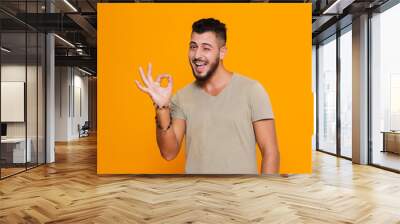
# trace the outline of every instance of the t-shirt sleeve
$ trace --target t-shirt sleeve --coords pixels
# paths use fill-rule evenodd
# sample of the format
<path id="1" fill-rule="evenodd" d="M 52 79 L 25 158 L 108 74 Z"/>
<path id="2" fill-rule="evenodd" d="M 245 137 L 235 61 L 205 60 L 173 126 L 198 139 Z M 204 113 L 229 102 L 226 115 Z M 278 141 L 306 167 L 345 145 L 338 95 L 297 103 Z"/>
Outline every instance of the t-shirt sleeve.
<path id="1" fill-rule="evenodd" d="M 274 117 L 271 104 L 270 99 L 268 94 L 262 85 L 258 82 L 256 82 L 253 86 L 252 84 L 252 89 L 249 91 L 250 95 L 250 100 L 251 116 L 252 122 L 265 119 L 273 119 Z"/>
<path id="2" fill-rule="evenodd" d="M 176 94 L 172 97 L 171 102 L 171 114 L 172 118 L 177 118 L 181 119 L 186 120 L 186 116 L 183 110 L 183 108 L 181 104 L 180 103 L 178 94 Z"/>

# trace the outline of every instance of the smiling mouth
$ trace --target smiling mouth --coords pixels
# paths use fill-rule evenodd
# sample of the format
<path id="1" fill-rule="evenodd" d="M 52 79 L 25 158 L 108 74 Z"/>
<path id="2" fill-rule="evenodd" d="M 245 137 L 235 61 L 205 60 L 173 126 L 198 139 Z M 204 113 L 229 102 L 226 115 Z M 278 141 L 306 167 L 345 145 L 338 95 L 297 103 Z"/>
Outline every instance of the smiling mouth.
<path id="1" fill-rule="evenodd" d="M 193 63 L 196 69 L 196 71 L 200 73 L 204 71 L 206 66 L 208 63 L 207 63 L 203 61 L 194 61 Z"/>

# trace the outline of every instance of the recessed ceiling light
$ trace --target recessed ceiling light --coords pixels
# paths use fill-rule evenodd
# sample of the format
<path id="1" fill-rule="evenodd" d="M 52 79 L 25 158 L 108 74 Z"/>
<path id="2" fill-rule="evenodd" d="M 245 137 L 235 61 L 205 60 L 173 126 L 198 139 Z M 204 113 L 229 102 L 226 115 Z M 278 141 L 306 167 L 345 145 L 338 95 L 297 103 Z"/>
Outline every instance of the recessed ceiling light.
<path id="1" fill-rule="evenodd" d="M 75 45 L 74 45 L 70 42 L 60 36 L 56 34 L 53 35 L 65 43 L 73 48 L 75 48 Z"/>
<path id="2" fill-rule="evenodd" d="M 93 74 L 85 70 L 78 67 L 77 66 L 78 70 L 79 70 L 84 73 L 88 75 L 92 76 Z"/>
<path id="3" fill-rule="evenodd" d="M 1 47 L 1 51 L 3 51 L 7 53 L 10 53 L 12 51 L 4 47 Z"/>
<path id="4" fill-rule="evenodd" d="M 337 0 L 327 8 L 322 14 L 326 15 L 327 14 L 342 14 L 344 9 L 354 2 L 356 0 Z"/>
<path id="5" fill-rule="evenodd" d="M 75 12 L 79 12 L 78 11 L 70 2 L 67 1 L 69 0 L 63 0 L 65 3 L 66 4 Z"/>

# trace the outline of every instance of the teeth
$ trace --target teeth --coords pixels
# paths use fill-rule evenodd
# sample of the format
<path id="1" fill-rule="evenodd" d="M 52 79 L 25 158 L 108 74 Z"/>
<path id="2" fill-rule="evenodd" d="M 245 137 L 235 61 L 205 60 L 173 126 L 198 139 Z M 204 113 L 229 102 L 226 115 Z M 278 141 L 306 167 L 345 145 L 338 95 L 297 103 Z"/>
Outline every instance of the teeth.
<path id="1" fill-rule="evenodd" d="M 205 63 L 195 63 L 196 66 L 200 66 L 205 65 Z"/>

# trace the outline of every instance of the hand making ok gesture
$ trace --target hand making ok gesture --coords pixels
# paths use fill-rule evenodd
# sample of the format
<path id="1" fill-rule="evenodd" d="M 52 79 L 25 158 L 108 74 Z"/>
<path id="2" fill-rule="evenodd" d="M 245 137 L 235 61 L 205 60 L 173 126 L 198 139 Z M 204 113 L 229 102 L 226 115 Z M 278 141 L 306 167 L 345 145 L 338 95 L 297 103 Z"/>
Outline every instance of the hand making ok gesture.
<path id="1" fill-rule="evenodd" d="M 139 66 L 139 70 L 144 86 L 141 85 L 139 81 L 135 80 L 135 82 L 137 86 L 142 92 L 146 93 L 151 97 L 152 101 L 160 107 L 167 106 L 169 105 L 172 95 L 172 89 L 173 83 L 172 76 L 168 74 L 162 74 L 158 75 L 155 81 L 153 80 L 152 75 L 152 66 L 150 62 L 148 65 L 148 70 L 146 76 L 142 68 L 143 67 Z M 161 87 L 161 82 L 164 78 L 168 79 L 168 83 L 166 87 Z"/>

